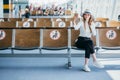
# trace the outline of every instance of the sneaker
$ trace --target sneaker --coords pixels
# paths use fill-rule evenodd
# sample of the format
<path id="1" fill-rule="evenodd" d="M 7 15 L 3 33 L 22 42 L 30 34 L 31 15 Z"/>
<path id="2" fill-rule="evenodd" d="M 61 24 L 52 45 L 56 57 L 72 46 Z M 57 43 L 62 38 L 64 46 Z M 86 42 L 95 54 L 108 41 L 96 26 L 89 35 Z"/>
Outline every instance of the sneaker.
<path id="1" fill-rule="evenodd" d="M 91 71 L 89 67 L 86 65 L 83 67 L 83 70 L 86 72 L 90 72 Z"/>
<path id="2" fill-rule="evenodd" d="M 95 67 L 100 68 L 104 68 L 104 65 L 103 65 L 97 61 L 94 61 L 93 64 Z"/>

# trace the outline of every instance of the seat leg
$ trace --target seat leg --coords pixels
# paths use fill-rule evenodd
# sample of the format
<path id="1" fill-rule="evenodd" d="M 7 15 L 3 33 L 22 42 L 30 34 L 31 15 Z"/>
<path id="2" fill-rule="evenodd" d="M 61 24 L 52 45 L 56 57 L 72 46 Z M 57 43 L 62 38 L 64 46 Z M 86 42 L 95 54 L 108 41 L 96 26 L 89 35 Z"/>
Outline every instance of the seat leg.
<path id="1" fill-rule="evenodd" d="M 39 49 L 39 53 L 42 54 L 42 51 L 40 47 Z"/>
<path id="2" fill-rule="evenodd" d="M 71 52 L 69 47 L 68 52 L 68 61 L 67 65 L 68 69 L 72 68 L 71 61 Z"/>
<path id="3" fill-rule="evenodd" d="M 11 54 L 14 54 L 14 50 L 15 49 L 11 48 Z"/>
<path id="4" fill-rule="evenodd" d="M 96 47 L 98 48 L 95 48 L 96 52 L 96 54 L 99 54 L 100 47 Z"/>

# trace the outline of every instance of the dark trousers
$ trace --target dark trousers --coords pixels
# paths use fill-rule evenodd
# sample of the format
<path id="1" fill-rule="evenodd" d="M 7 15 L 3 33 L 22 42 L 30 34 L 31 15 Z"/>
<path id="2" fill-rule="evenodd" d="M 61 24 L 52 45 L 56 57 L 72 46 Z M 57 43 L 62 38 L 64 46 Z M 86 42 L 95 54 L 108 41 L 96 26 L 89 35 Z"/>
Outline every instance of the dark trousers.
<path id="1" fill-rule="evenodd" d="M 85 49 L 85 58 L 90 58 L 90 54 L 92 54 L 96 51 L 94 51 L 94 46 L 93 42 L 90 38 L 84 37 L 78 37 L 78 39 L 75 43 L 76 47 L 78 48 Z"/>

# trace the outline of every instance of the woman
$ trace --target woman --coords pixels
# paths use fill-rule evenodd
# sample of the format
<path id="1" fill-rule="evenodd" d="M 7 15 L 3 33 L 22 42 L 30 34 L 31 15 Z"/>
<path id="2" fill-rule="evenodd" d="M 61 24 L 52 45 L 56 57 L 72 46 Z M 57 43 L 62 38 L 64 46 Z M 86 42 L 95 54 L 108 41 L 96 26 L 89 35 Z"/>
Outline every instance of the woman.
<path id="1" fill-rule="evenodd" d="M 83 69 L 84 71 L 89 72 L 91 71 L 89 67 L 88 66 L 89 59 L 90 57 L 90 53 L 92 55 L 94 67 L 95 66 L 99 68 L 103 68 L 105 67 L 98 62 L 95 54 L 93 41 L 91 39 L 91 35 L 95 35 L 96 34 L 95 29 L 95 25 L 93 21 L 93 18 L 91 14 L 87 9 L 83 14 L 82 17 L 84 18 L 81 20 L 80 21 L 77 25 L 76 23 L 76 19 L 77 21 L 78 17 L 75 17 L 74 20 L 74 26 L 75 30 L 76 30 L 80 29 L 80 33 L 78 38 L 76 42 L 75 43 L 77 48 L 81 48 L 85 49 L 85 61 Z"/>

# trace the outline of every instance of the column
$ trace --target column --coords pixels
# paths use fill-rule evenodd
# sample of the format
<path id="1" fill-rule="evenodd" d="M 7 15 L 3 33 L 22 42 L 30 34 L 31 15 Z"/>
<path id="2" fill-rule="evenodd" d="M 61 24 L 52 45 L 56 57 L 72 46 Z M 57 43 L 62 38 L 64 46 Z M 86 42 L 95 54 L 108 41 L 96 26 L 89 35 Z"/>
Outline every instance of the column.
<path id="1" fill-rule="evenodd" d="M 3 18 L 3 0 L 1 0 L 0 3 L 0 18 Z"/>
<path id="2" fill-rule="evenodd" d="M 9 0 L 3 0 L 3 9 L 4 17 L 7 18 L 9 17 Z"/>

